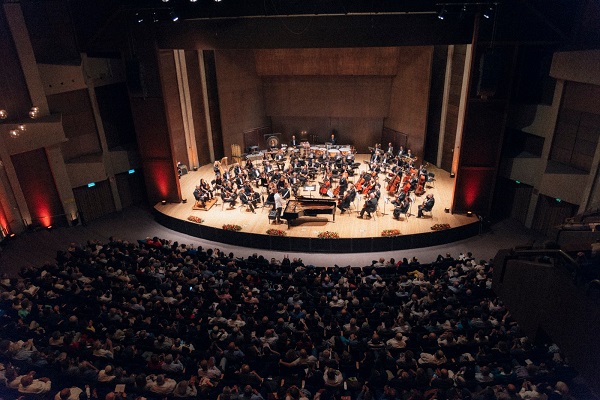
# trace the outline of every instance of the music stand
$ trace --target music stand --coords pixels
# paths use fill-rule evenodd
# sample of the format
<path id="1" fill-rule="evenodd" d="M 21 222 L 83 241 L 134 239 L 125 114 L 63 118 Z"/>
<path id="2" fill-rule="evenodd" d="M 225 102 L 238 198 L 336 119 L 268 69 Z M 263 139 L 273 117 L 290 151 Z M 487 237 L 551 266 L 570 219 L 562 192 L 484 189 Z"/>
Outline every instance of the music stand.
<path id="1" fill-rule="evenodd" d="M 384 202 L 383 213 L 381 215 L 383 216 L 387 215 L 385 211 L 386 209 L 386 205 L 389 201 L 389 197 L 386 196 L 384 200 Z"/>
<path id="2" fill-rule="evenodd" d="M 306 185 L 308 186 L 304 186 L 303 189 L 304 191 L 308 191 L 309 193 L 309 197 L 312 198 L 312 192 L 316 190 L 316 185 Z"/>

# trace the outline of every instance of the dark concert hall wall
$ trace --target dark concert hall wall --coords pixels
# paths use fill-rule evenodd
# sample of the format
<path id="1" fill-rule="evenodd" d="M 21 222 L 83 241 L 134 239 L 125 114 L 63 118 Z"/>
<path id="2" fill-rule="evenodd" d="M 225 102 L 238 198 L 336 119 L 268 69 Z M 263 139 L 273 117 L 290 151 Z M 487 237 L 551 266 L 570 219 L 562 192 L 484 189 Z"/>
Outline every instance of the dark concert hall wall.
<path id="1" fill-rule="evenodd" d="M 317 136 L 317 141 L 324 142 L 331 132 L 335 131 L 341 144 L 351 143 L 361 152 L 367 152 L 367 148 L 380 140 L 384 117 L 388 115 L 391 83 L 391 77 L 371 76 L 281 76 L 276 77 L 264 77 L 266 112 L 272 120 L 274 129 L 281 132 L 288 141 L 292 134 L 297 134 L 303 129 Z"/>
<path id="2" fill-rule="evenodd" d="M 416 46 L 412 47 L 399 47 L 397 74 L 392 81 L 389 115 L 384 121 L 385 127 L 404 133 L 408 135 L 408 146 L 416 156 L 422 159 L 425 142 L 427 124 L 431 71 L 433 56 L 433 46 Z"/>
<path id="3" fill-rule="evenodd" d="M 12 161 L 31 216 L 33 226 L 39 226 L 46 227 L 52 225 L 65 224 L 66 220 L 60 197 L 58 193 L 45 149 L 42 148 L 10 156 Z"/>
<path id="4" fill-rule="evenodd" d="M 149 202 L 153 204 L 162 200 L 173 202 L 181 202 L 181 196 L 175 158 L 173 154 L 170 130 L 167 118 L 167 109 L 163 95 L 163 81 L 159 72 L 158 54 L 151 40 L 139 42 L 136 51 L 135 60 L 140 66 L 138 72 L 140 80 L 140 87 L 132 87 L 132 83 L 128 81 L 131 110 L 137 137 L 137 141 Z"/>
<path id="5" fill-rule="evenodd" d="M 270 124 L 265 114 L 262 82 L 257 74 L 252 50 L 215 50 L 216 77 L 218 88 L 218 98 L 220 114 L 224 154 L 230 157 L 232 144 L 244 145 L 243 132 Z"/>

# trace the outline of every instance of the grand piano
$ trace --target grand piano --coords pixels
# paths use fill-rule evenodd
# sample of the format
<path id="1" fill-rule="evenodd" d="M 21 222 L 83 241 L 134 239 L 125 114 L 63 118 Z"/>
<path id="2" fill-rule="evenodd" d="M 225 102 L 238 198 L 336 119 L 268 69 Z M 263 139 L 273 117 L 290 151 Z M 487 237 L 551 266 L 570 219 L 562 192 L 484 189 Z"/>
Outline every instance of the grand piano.
<path id="1" fill-rule="evenodd" d="M 337 202 L 336 200 L 317 198 L 312 198 L 300 196 L 297 198 L 288 200 L 287 204 L 282 214 L 281 218 L 286 220 L 288 224 L 288 229 L 289 229 L 291 222 L 301 217 L 308 216 L 316 216 L 320 214 L 327 214 L 332 215 L 333 222 L 335 222 L 335 213 Z"/>

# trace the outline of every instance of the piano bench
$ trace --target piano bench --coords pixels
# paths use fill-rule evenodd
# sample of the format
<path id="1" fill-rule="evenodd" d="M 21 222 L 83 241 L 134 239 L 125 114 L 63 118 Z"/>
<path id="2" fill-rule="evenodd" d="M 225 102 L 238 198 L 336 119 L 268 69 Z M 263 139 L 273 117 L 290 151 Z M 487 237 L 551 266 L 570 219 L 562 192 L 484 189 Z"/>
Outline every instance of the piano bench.
<path id="1" fill-rule="evenodd" d="M 276 220 L 277 211 L 275 210 L 270 210 L 268 216 L 269 224 Z"/>

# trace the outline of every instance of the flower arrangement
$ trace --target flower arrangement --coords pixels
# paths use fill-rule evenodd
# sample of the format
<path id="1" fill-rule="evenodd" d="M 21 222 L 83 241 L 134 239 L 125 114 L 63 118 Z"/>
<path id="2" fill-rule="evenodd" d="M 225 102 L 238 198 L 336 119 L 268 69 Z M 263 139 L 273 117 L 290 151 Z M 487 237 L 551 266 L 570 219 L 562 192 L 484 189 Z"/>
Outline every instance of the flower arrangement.
<path id="1" fill-rule="evenodd" d="M 194 222 L 200 224 L 204 222 L 205 221 L 201 218 L 196 216 L 190 215 L 187 219 L 192 222 Z"/>
<path id="2" fill-rule="evenodd" d="M 381 232 L 381 236 L 384 237 L 391 237 L 400 236 L 401 234 L 401 232 L 397 229 L 386 229 Z"/>
<path id="3" fill-rule="evenodd" d="M 265 232 L 270 236 L 277 236 L 281 237 L 286 236 L 286 232 L 282 230 L 276 229 L 269 229 Z"/>
<path id="4" fill-rule="evenodd" d="M 450 225 L 448 224 L 436 224 L 431 227 L 431 230 L 438 231 L 443 230 L 450 229 Z"/>
<path id="5" fill-rule="evenodd" d="M 337 232 L 329 231 L 322 231 L 324 232 L 320 232 L 317 236 L 317 238 L 322 239 L 339 239 L 340 237 L 338 233 Z"/>
<path id="6" fill-rule="evenodd" d="M 239 225 L 233 224 L 224 224 L 222 227 L 223 230 L 232 231 L 241 231 L 242 229 L 243 228 Z"/>

